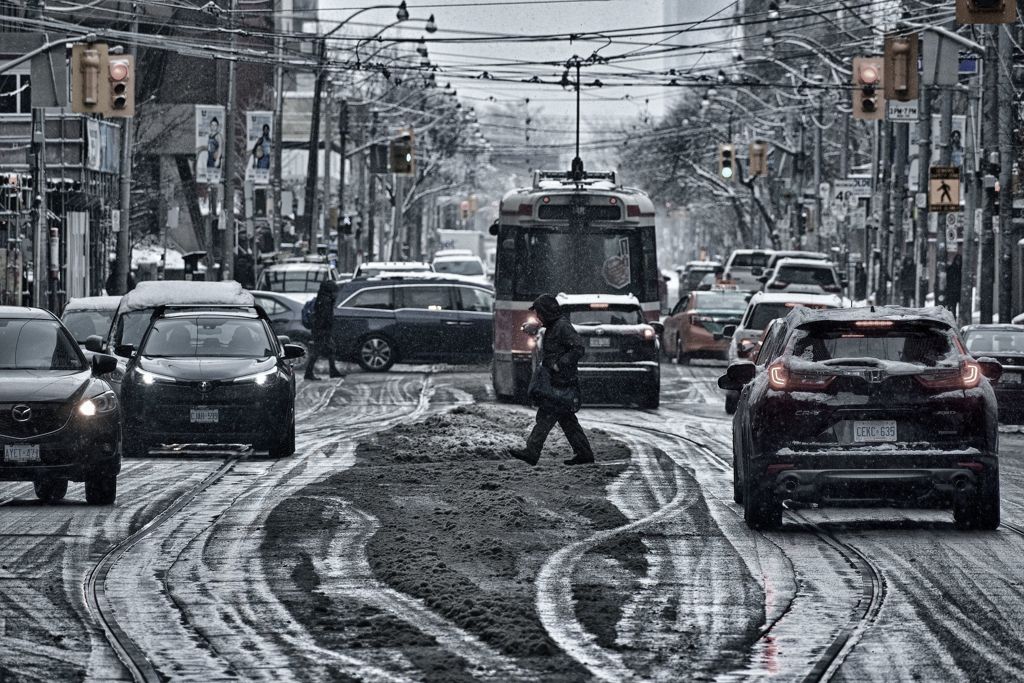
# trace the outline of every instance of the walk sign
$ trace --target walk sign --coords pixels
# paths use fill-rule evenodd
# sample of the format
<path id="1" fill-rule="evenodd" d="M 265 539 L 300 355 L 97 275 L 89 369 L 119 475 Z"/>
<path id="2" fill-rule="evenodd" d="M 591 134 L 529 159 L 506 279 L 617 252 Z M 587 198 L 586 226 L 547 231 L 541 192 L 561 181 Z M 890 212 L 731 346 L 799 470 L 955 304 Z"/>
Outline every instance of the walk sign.
<path id="1" fill-rule="evenodd" d="M 960 169 L 953 166 L 934 166 L 930 168 L 928 200 L 929 210 L 935 212 L 956 212 L 960 210 Z"/>

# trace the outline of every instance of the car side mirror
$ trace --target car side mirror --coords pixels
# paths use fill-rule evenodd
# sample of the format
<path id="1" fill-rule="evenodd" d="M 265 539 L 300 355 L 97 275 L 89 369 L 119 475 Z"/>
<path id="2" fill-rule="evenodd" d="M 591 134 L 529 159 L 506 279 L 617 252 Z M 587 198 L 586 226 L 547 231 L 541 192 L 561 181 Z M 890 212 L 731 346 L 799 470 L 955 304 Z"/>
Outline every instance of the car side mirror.
<path id="1" fill-rule="evenodd" d="M 86 350 L 95 353 L 101 353 L 104 351 L 103 346 L 103 338 L 98 335 L 91 335 L 86 338 L 84 346 Z"/>
<path id="2" fill-rule="evenodd" d="M 984 357 L 977 360 L 980 367 L 981 373 L 993 383 L 998 382 L 1003 373 L 1003 366 L 997 361 L 988 357 Z"/>
<path id="3" fill-rule="evenodd" d="M 732 338 L 735 334 L 737 327 L 736 325 L 727 325 L 722 329 L 721 336 L 724 338 Z"/>
<path id="4" fill-rule="evenodd" d="M 110 373 L 117 369 L 118 362 L 116 358 L 112 356 L 104 354 L 97 353 L 92 356 L 91 362 L 93 375 L 98 376 Z"/>
<path id="5" fill-rule="evenodd" d="M 656 321 L 648 323 L 654 330 L 656 334 L 660 336 L 664 333 L 665 327 L 663 323 Z"/>
<path id="6" fill-rule="evenodd" d="M 532 336 L 536 336 L 542 326 L 537 322 L 530 321 L 525 323 L 520 327 L 521 331 L 527 334 Z"/>
<path id="7" fill-rule="evenodd" d="M 287 360 L 295 360 L 304 357 L 306 353 L 304 348 L 298 345 L 292 344 L 284 344 L 283 348 L 284 358 Z"/>
<path id="8" fill-rule="evenodd" d="M 756 367 L 753 362 L 745 360 L 741 360 L 733 363 L 729 366 L 725 375 L 718 378 L 718 384 L 721 389 L 728 390 L 739 391 L 754 378 L 756 371 Z"/>
<path id="9" fill-rule="evenodd" d="M 114 355 L 125 358 L 129 358 L 134 354 L 136 350 L 135 345 L 131 344 L 120 344 L 115 347 L 114 351 Z"/>
<path id="10" fill-rule="evenodd" d="M 279 343 L 282 347 L 291 343 L 290 337 L 286 335 L 277 335 L 277 339 Z"/>

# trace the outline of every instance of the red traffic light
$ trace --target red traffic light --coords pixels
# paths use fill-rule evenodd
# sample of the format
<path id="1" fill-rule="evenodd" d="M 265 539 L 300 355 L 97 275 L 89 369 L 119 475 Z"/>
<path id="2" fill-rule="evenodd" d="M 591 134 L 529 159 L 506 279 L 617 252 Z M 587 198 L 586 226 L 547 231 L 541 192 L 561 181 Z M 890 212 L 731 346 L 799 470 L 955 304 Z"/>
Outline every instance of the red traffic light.
<path id="1" fill-rule="evenodd" d="M 880 75 L 878 69 L 872 64 L 865 64 L 859 69 L 858 77 L 861 83 L 865 85 L 877 85 L 880 79 Z"/>

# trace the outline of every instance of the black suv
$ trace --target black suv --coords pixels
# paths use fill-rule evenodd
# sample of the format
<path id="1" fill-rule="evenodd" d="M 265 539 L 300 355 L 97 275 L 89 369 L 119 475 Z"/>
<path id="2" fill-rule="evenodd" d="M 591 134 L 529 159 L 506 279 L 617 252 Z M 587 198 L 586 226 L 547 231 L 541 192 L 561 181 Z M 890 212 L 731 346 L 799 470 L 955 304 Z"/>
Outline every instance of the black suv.
<path id="1" fill-rule="evenodd" d="M 813 311 L 801 306 L 771 328 L 755 362 L 735 361 L 718 383 L 721 388 L 741 391 L 734 423 L 734 495 L 744 506 L 746 523 L 753 528 L 770 528 L 780 524 L 783 502 L 834 504 L 873 502 L 918 507 L 951 506 L 959 526 L 994 530 L 1000 523 L 997 406 L 990 380 L 997 380 L 1003 370 L 997 361 L 972 359 L 957 335 L 953 318 L 943 309 L 868 308 Z"/>
<path id="2" fill-rule="evenodd" d="M 291 455 L 295 449 L 295 376 L 289 361 L 304 356 L 302 348 L 288 344 L 280 345 L 263 310 L 228 307 L 198 311 L 161 306 L 156 309 L 137 349 L 131 345 L 120 345 L 115 352 L 129 359 L 120 391 L 125 413 L 125 454 L 142 455 L 159 444 L 249 444 L 256 450 L 267 450 L 273 458 Z"/>
<path id="3" fill-rule="evenodd" d="M 399 361 L 445 362 L 452 363 L 489 361 L 493 351 L 493 290 L 487 286 L 454 277 L 413 274 L 352 280 L 340 287 L 334 314 L 333 335 L 338 356 L 346 360 L 354 360 L 366 371 L 383 372 Z"/>
<path id="4" fill-rule="evenodd" d="M 87 502 L 91 504 L 112 504 L 116 496 L 116 479 L 121 463 L 121 417 L 118 399 L 107 383 L 96 376 L 115 369 L 116 358 L 96 353 L 88 362 L 69 332 L 55 316 L 43 309 L 0 306 L 0 442 L 3 448 L 0 481 L 33 481 L 37 496 L 44 501 L 59 500 L 65 496 L 69 481 L 84 481 Z"/>

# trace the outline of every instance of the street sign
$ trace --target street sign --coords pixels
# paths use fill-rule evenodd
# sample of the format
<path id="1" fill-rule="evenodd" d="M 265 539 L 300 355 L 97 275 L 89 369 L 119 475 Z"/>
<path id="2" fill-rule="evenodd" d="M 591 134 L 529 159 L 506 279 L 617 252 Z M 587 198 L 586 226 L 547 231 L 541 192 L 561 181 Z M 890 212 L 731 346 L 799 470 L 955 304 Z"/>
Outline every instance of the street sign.
<path id="1" fill-rule="evenodd" d="M 957 167 L 932 166 L 930 170 L 928 200 L 929 198 L 929 210 L 935 212 L 956 212 L 960 210 L 960 173 Z"/>
<path id="2" fill-rule="evenodd" d="M 962 75 L 976 75 L 979 71 L 979 57 L 972 52 L 966 50 L 962 50 L 958 52 L 959 60 L 959 73 Z"/>
<path id="3" fill-rule="evenodd" d="M 833 181 L 832 195 L 832 200 L 833 204 L 844 204 L 854 209 L 858 205 L 860 198 L 870 198 L 871 194 L 871 180 L 869 176 L 856 176 L 843 179 L 837 179 Z"/>
<path id="4" fill-rule="evenodd" d="M 916 122 L 919 116 L 918 103 L 917 101 L 902 102 L 893 100 L 888 100 L 888 108 L 887 117 L 889 121 L 896 122 Z"/>

